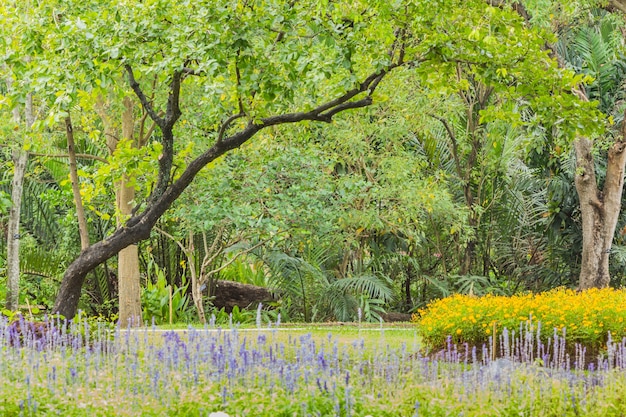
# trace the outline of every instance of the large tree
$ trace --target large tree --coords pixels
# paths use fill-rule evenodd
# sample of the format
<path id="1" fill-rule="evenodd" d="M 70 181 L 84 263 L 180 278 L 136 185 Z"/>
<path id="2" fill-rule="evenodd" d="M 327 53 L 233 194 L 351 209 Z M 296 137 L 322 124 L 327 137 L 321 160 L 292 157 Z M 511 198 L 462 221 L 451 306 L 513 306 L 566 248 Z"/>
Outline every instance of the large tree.
<path id="1" fill-rule="evenodd" d="M 48 125 L 63 122 L 79 98 L 119 82 L 123 73 L 127 90 L 135 95 L 145 112 L 157 127 L 148 148 L 157 151 L 156 176 L 146 175 L 151 193 L 144 198 L 138 195 L 131 215 L 111 236 L 84 249 L 66 272 L 53 310 L 69 318 L 75 314 L 85 274 L 124 248 L 149 237 L 153 226 L 207 164 L 243 144 L 268 127 L 299 122 L 330 122 L 341 112 L 371 105 L 376 97 L 375 90 L 382 80 L 397 68 L 417 69 L 424 77 L 424 83 L 437 83 L 443 92 L 440 74 L 449 74 L 460 61 L 479 66 L 495 52 L 514 60 L 520 59 L 512 45 L 525 44 L 537 58 L 534 67 L 526 68 L 544 87 L 526 90 L 528 101 L 543 118 L 555 120 L 565 115 L 564 131 L 570 136 L 596 119 L 594 114 L 559 92 L 569 89 L 576 81 L 568 71 L 559 69 L 550 57 L 537 51 L 549 38 L 547 33 L 522 26 L 523 21 L 507 8 L 493 7 L 483 1 L 442 0 L 434 7 L 432 2 L 316 1 L 182 1 L 174 3 L 164 0 L 141 1 L 43 0 L 33 8 L 31 17 L 22 21 L 23 45 L 11 45 L 6 55 L 11 63 L 25 49 L 34 59 L 18 69 L 33 80 L 27 87 L 49 101 Z M 506 68 L 478 73 L 483 80 L 506 79 L 505 89 L 513 89 L 523 97 L 525 74 L 521 71 L 509 73 Z M 505 113 L 483 108 L 485 120 L 516 116 L 514 109 Z M 561 106 L 558 116 L 552 107 Z M 506 24 L 515 26 L 507 33 Z"/>
<path id="2" fill-rule="evenodd" d="M 626 127 L 623 123 L 624 108 L 619 99 L 624 79 L 619 70 L 624 52 L 624 42 L 612 42 L 603 37 L 609 36 L 616 40 L 624 35 L 616 37 L 609 32 L 624 31 L 622 19 L 613 19 L 614 25 L 608 24 L 603 12 L 598 12 L 601 7 L 612 13 L 622 14 L 626 12 L 625 2 L 617 0 L 607 2 L 593 2 L 581 9 L 579 2 L 567 2 L 563 9 L 561 1 L 542 5 L 527 0 L 529 13 L 522 5 L 517 9 L 530 25 L 533 20 L 537 24 L 549 22 L 551 28 L 562 37 L 560 51 L 554 44 L 546 45 L 556 59 L 560 67 L 571 67 L 588 76 L 587 85 L 575 86 L 570 93 L 584 103 L 591 101 L 599 105 L 600 109 L 610 115 L 609 123 L 614 117 L 622 122 L 622 129 L 611 128 L 600 138 L 579 134 L 573 144 L 576 161 L 576 167 L 574 181 L 579 200 L 582 241 L 581 266 L 578 283 L 578 289 L 600 288 L 607 287 L 610 283 L 609 260 L 620 213 L 626 162 Z M 604 175 L 598 175 L 597 153 L 606 154 Z M 549 126 L 554 130 L 558 131 L 558 126 Z M 562 39 L 573 35 L 575 39 Z M 595 6 L 595 13 L 590 13 Z"/>
<path id="3" fill-rule="evenodd" d="M 592 141 L 587 138 L 582 137 L 575 141 L 574 146 L 576 157 L 575 187 L 579 196 L 583 235 L 581 269 L 579 279 L 579 289 L 608 287 L 610 282 L 609 261 L 615 233 L 621 210 L 622 196 L 624 181 L 624 171 L 626 164 L 626 125 L 622 114 L 616 114 L 621 121 L 621 129 L 610 132 L 604 140 L 609 144 L 606 153 L 606 169 L 602 183 L 598 178 L 596 161 L 597 150 Z M 585 100 L 591 95 L 602 105 L 604 111 L 609 114 L 625 110 L 619 100 L 624 79 L 619 77 L 618 66 L 623 64 L 622 55 L 624 50 L 623 41 L 611 47 L 604 48 L 605 56 L 594 55 L 601 47 L 591 45 L 592 51 L 579 51 L 582 56 L 582 70 L 594 77 L 594 81 L 585 92 L 581 92 L 580 97 Z M 581 31 L 583 35 L 593 36 L 596 41 L 603 42 L 601 28 L 596 29 L 588 28 Z M 610 2 L 617 6 L 620 2 Z"/>
<path id="4" fill-rule="evenodd" d="M 134 2 L 109 4 L 81 2 L 53 12 L 41 28 L 47 35 L 40 46 L 45 51 L 63 49 L 59 56 L 47 55 L 73 72 L 65 75 L 66 90 L 60 90 L 56 102 L 62 115 L 73 101 L 73 92 L 96 84 L 93 80 L 122 69 L 130 88 L 158 129 L 158 140 L 161 152 L 158 162 L 158 174 L 150 195 L 138 205 L 134 213 L 112 236 L 85 249 L 66 271 L 54 308 L 55 312 L 71 318 L 75 313 L 85 274 L 126 247 L 148 237 L 154 224 L 188 186 L 200 169 L 226 152 L 243 144 L 264 128 L 281 124 L 308 121 L 330 122 L 339 112 L 371 105 L 374 91 L 381 80 L 392 69 L 420 59 L 420 53 L 406 43 L 412 11 L 404 7 L 361 5 L 349 3 L 328 5 L 279 2 L 232 3 L 204 2 L 172 4 L 158 1 L 139 4 Z M 180 142 L 184 145 L 194 137 L 207 146 L 178 174 L 175 155 Z M 184 104 L 190 108 L 187 121 L 193 121 L 197 131 L 178 126 Z M 202 106 L 197 103 L 185 103 L 198 89 Z"/>

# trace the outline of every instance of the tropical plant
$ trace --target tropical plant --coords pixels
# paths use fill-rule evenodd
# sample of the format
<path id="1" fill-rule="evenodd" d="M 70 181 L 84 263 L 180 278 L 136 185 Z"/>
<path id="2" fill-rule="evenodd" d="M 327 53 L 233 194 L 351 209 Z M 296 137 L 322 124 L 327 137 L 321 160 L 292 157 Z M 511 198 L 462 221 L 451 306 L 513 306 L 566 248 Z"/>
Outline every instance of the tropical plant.
<path id="1" fill-rule="evenodd" d="M 297 255 L 290 255 L 277 249 L 265 251 L 261 256 L 271 272 L 270 284 L 282 299 L 286 299 L 291 309 L 287 315 L 293 320 L 316 321 L 332 320 L 345 321 L 357 321 L 360 317 L 370 321 L 378 321 L 385 308 L 394 298 L 390 280 L 365 271 L 358 274 L 351 274 L 343 277 L 337 276 L 339 271 L 338 259 L 333 257 L 333 247 L 318 246 L 309 247 Z"/>
<path id="2" fill-rule="evenodd" d="M 187 322 L 191 319 L 191 314 L 188 308 L 189 300 L 187 293 L 188 284 L 184 281 L 181 287 L 169 284 L 167 282 L 164 271 L 158 267 L 155 263 L 151 263 L 147 269 L 148 276 L 145 287 L 142 290 L 142 308 L 144 321 L 159 324 Z"/>

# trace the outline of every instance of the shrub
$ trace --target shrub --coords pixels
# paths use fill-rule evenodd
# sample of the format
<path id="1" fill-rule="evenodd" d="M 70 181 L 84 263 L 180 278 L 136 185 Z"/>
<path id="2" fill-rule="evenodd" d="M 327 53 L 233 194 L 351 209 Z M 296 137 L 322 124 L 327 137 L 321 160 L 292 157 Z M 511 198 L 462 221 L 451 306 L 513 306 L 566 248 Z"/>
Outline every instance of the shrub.
<path id="1" fill-rule="evenodd" d="M 520 325 L 540 334 L 540 338 L 544 343 L 553 335 L 555 329 L 571 345 L 578 343 L 594 350 L 601 349 L 606 345 L 609 331 L 614 341 L 626 336 L 626 290 L 606 289 L 595 289 L 579 292 L 567 289 L 560 288 L 545 293 L 516 295 L 511 297 L 490 295 L 479 297 L 458 294 L 432 302 L 415 318 L 426 346 L 430 349 L 442 349 L 446 344 L 449 336 L 454 343 L 466 343 L 479 346 L 488 342 L 494 331 L 499 334 L 504 328 L 514 331 L 520 329 Z"/>

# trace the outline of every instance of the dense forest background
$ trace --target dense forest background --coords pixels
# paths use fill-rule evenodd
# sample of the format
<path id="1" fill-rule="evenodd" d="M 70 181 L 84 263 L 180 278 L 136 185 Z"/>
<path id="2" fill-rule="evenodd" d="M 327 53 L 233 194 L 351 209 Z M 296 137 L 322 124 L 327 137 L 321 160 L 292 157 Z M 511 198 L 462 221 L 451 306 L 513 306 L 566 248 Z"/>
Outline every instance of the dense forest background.
<path id="1" fill-rule="evenodd" d="M 172 287 L 180 320 L 201 320 L 212 311 L 212 292 L 220 279 L 266 287 L 278 295 L 271 307 L 287 321 L 378 320 L 383 311 L 414 312 L 431 300 L 453 294 L 506 294 L 582 285 L 584 213 L 588 199 L 599 213 L 613 194 L 618 203 L 607 210 L 617 216 L 606 247 L 611 286 L 622 286 L 626 279 L 626 217 L 622 211 L 623 162 L 616 190 L 607 179 L 621 147 L 626 73 L 625 22 L 618 2 L 485 1 L 387 2 L 181 1 L 105 2 L 101 1 L 5 1 L 0 8 L 0 226 L 6 239 L 0 240 L 0 297 L 9 309 L 27 304 L 51 311 L 67 270 L 80 254 L 154 208 L 208 150 L 219 150 L 150 227 L 148 235 L 129 239 L 124 255 L 109 257 L 87 271 L 78 307 L 90 314 L 117 315 L 120 303 L 131 306 L 127 318 L 141 293 L 143 312 L 159 316 L 162 296 Z M 10 282 L 12 241 L 19 241 L 19 288 Z M 580 180 L 592 178 L 598 199 L 588 197 Z M 19 232 L 9 222 L 18 202 Z M 586 143 L 590 145 L 591 165 L 582 165 Z M 233 141 L 252 128 L 251 140 Z M 595 223 L 607 223 L 605 212 Z M 25 177 L 18 177 L 21 160 Z"/>

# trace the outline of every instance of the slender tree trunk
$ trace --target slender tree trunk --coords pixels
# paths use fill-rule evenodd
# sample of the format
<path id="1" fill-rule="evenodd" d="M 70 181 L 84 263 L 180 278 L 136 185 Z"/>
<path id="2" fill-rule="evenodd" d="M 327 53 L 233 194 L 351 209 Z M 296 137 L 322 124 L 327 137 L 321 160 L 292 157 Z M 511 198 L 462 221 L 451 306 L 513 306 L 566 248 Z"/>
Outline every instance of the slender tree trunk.
<path id="1" fill-rule="evenodd" d="M 137 326 L 142 324 L 141 291 L 140 280 L 138 244 L 132 244 L 121 250 L 118 255 L 118 286 L 119 308 L 119 321 L 122 326 Z M 132 202 L 134 199 L 135 191 L 133 186 L 128 186 L 125 178 L 119 183 L 118 196 L 118 208 L 122 216 L 130 216 L 132 209 Z"/>
<path id="2" fill-rule="evenodd" d="M 19 298 L 20 258 L 19 254 L 20 246 L 20 218 L 23 190 L 24 179 L 28 157 L 28 152 L 20 147 L 13 150 L 12 157 L 14 164 L 14 173 L 12 184 L 11 198 L 12 202 L 8 224 L 7 247 L 7 281 L 6 308 L 11 311 L 16 311 L 19 307 Z M 25 108 L 25 112 L 27 128 L 30 129 L 34 121 L 34 115 L 32 107 L 32 94 L 28 94 L 26 98 Z M 15 108 L 13 112 L 14 121 L 19 124 L 20 122 L 20 116 L 19 109 Z M 9 80 L 9 88 L 11 83 Z"/>
<path id="3" fill-rule="evenodd" d="M 138 247 L 135 243 L 119 251 L 118 258 L 119 306 L 119 320 L 122 326 L 137 326 L 142 324 L 141 294 Z M 117 223 L 121 224 L 132 215 L 133 204 L 135 197 L 135 186 L 128 186 L 128 178 L 124 176 L 118 185 L 117 196 L 117 208 L 122 218 Z M 124 139 L 133 139 L 134 131 L 133 101 L 128 97 L 124 97 L 124 109 L 122 116 L 122 135 Z"/>
<path id="4" fill-rule="evenodd" d="M 185 251 L 187 256 L 192 283 L 192 298 L 198 314 L 199 319 L 202 324 L 206 324 L 206 317 L 204 309 L 201 285 L 196 266 L 194 235 L 192 231 L 189 231 L 188 238 L 189 239 L 188 246 Z M 203 232 L 203 238 L 206 242 L 206 234 Z M 201 266 L 201 273 L 203 269 Z"/>
<path id="5" fill-rule="evenodd" d="M 579 196 L 582 221 L 583 243 L 581 269 L 579 280 L 579 289 L 598 288 L 608 287 L 610 281 L 609 266 L 609 259 L 612 243 L 621 207 L 621 198 L 623 187 L 624 168 L 626 163 L 626 144 L 623 140 L 615 143 L 609 150 L 606 177 L 603 190 L 599 190 L 596 182 L 595 169 L 591 141 L 581 138 L 574 143 L 576 154 L 576 168 L 575 184 Z"/>
<path id="6" fill-rule="evenodd" d="M 14 172 L 11 195 L 12 203 L 8 225 L 7 248 L 7 282 L 6 309 L 13 311 L 18 310 L 19 300 L 19 283 L 20 271 L 19 264 L 20 260 L 19 256 L 20 238 L 20 216 L 23 188 L 23 184 L 28 156 L 27 152 L 21 149 L 15 149 L 13 152 Z"/>
<path id="7" fill-rule="evenodd" d="M 69 167 L 72 189 L 76 208 L 81 245 L 81 250 L 85 250 L 90 245 L 89 236 L 86 218 L 80 190 L 80 186 L 78 177 L 75 145 L 72 122 L 69 115 L 65 120 L 66 133 L 69 159 Z"/>

